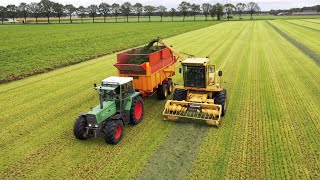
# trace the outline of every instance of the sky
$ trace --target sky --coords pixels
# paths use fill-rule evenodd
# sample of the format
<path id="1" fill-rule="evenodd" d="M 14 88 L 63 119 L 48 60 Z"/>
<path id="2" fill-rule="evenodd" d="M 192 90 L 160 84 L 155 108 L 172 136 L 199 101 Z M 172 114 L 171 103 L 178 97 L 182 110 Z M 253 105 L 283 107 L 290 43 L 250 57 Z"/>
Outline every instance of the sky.
<path id="1" fill-rule="evenodd" d="M 213 4 L 218 2 L 225 4 L 226 2 L 235 4 L 240 2 L 247 3 L 251 1 L 258 3 L 262 11 L 268 11 L 272 9 L 288 9 L 298 7 L 311 6 L 316 5 L 320 5 L 320 0 L 186 0 L 187 2 L 199 4 L 205 3 L 209 3 Z M 115 2 L 120 4 L 127 1 L 133 4 L 139 2 L 145 5 L 151 5 L 156 6 L 163 5 L 169 8 L 176 8 L 182 0 L 116 0 L 118 1 L 112 0 L 51 0 L 63 4 L 72 4 L 77 7 L 81 5 L 86 6 L 93 4 L 99 4 L 105 2 L 111 4 Z M 41 0 L 0 0 L 0 5 L 5 6 L 9 4 L 13 4 L 18 5 L 22 2 L 28 3 L 33 2 L 38 2 Z"/>

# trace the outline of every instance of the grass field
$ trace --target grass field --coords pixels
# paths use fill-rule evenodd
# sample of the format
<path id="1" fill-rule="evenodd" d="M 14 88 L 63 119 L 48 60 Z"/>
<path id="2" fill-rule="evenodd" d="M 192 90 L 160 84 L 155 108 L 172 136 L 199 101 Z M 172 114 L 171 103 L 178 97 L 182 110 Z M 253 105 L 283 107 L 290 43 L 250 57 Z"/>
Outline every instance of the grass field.
<path id="1" fill-rule="evenodd" d="M 24 26 L 20 25 L 14 26 L 0 26 L 0 33 L 1 44 L 0 48 L 0 83 L 25 77 L 31 75 L 51 70 L 59 67 L 76 63 L 97 57 L 140 45 L 149 41 L 153 38 L 159 36 L 164 38 L 212 25 L 218 22 L 194 22 L 158 23 L 141 23 L 119 24 L 88 24 L 48 25 Z"/>
<path id="2" fill-rule="evenodd" d="M 0 178 L 27 178 L 31 179 L 48 178 L 53 179 L 74 178 L 129 179 L 135 178 L 142 179 L 223 179 L 318 179 L 320 175 L 320 113 L 319 109 L 320 99 L 320 65 L 290 42 L 270 25 L 273 25 L 302 43 L 319 53 L 319 44 L 311 40 L 319 38 L 319 33 L 311 33 L 310 29 L 295 26 L 289 23 L 274 21 L 250 21 L 245 22 L 226 22 L 175 36 L 164 40 L 179 50 L 197 55 L 198 57 L 207 56 L 224 71 L 223 77 L 228 93 L 228 110 L 220 128 L 210 127 L 205 124 L 190 121 L 168 122 L 162 120 L 162 111 L 165 103 L 153 97 L 145 101 L 145 119 L 136 127 L 126 126 L 124 139 L 116 146 L 106 145 L 102 137 L 85 141 L 78 141 L 73 137 L 72 126 L 79 112 L 86 111 L 98 102 L 97 95 L 92 88 L 92 84 L 108 76 L 115 75 L 117 70 L 111 66 L 117 57 L 113 54 L 7 84 L 0 85 L 0 110 L 2 114 L 0 118 L 0 148 Z M 178 83 L 183 82 L 179 73 L 173 80 Z M 305 36 L 294 36 L 299 33 Z"/>

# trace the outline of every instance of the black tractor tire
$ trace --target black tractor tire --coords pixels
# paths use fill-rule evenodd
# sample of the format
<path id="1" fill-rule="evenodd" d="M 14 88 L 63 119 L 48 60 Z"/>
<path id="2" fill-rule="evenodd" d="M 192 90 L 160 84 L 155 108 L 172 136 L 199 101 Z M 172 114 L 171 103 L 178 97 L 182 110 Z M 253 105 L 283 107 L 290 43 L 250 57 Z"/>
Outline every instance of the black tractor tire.
<path id="1" fill-rule="evenodd" d="M 142 97 L 140 96 L 138 96 L 134 98 L 132 104 L 130 112 L 130 123 L 135 125 L 139 123 L 140 123 L 144 116 L 144 102 Z"/>
<path id="2" fill-rule="evenodd" d="M 86 140 L 88 137 L 89 136 L 84 133 L 86 133 L 86 129 L 85 128 L 87 125 L 87 121 L 85 117 L 86 116 L 79 116 L 76 120 L 74 124 L 74 135 L 77 139 L 82 140 Z"/>
<path id="3" fill-rule="evenodd" d="M 227 94 L 226 89 L 223 89 L 223 90 L 214 94 L 214 103 L 217 104 L 221 105 L 222 107 L 222 114 L 220 115 L 224 116 L 226 114 L 227 98 Z"/>
<path id="4" fill-rule="evenodd" d="M 187 92 L 186 90 L 182 89 L 176 89 L 174 92 L 173 96 L 173 100 L 181 101 L 186 100 Z"/>
<path id="5" fill-rule="evenodd" d="M 168 91 L 169 96 L 173 91 L 174 89 L 174 85 L 171 79 L 169 79 L 167 83 Z"/>
<path id="6" fill-rule="evenodd" d="M 157 95 L 158 99 L 163 100 L 167 98 L 168 94 L 168 89 L 167 84 L 164 83 L 164 84 L 158 86 L 157 91 Z"/>
<path id="7" fill-rule="evenodd" d="M 104 133 L 105 142 L 108 144 L 112 144 L 115 145 L 120 142 L 123 136 L 124 128 L 123 123 L 124 122 L 120 119 L 116 120 L 107 120 L 103 129 L 102 128 L 102 132 Z"/>

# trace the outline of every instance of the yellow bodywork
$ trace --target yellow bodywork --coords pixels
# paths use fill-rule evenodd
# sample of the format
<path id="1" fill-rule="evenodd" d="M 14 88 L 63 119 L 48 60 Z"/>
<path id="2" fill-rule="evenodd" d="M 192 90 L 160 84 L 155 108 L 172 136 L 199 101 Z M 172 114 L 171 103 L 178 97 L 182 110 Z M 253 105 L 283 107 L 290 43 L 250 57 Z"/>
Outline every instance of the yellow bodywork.
<path id="1" fill-rule="evenodd" d="M 201 88 L 193 87 L 176 86 L 175 89 L 183 89 L 187 91 L 186 99 L 182 101 L 172 100 L 168 100 L 165 105 L 165 110 L 164 108 L 163 115 L 165 120 L 176 120 L 180 118 L 186 118 L 196 120 L 201 120 L 206 122 L 210 125 L 219 126 L 221 123 L 222 106 L 218 104 L 214 104 L 214 93 L 218 92 L 223 90 L 220 83 L 220 76 L 218 75 L 218 71 L 213 70 L 209 71 L 209 58 L 189 58 L 182 62 L 183 65 L 194 66 L 205 66 L 206 70 L 205 75 L 206 83 L 206 87 Z M 214 69 L 216 66 L 210 66 Z"/>

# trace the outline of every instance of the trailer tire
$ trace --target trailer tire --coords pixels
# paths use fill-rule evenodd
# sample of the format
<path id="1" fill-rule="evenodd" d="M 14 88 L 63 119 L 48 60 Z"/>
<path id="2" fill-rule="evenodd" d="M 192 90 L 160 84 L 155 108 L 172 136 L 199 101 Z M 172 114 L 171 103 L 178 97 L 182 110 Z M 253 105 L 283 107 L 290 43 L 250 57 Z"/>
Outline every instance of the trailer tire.
<path id="1" fill-rule="evenodd" d="M 187 92 L 186 90 L 182 89 L 176 89 L 174 92 L 173 96 L 173 100 L 181 101 L 186 100 Z"/>
<path id="2" fill-rule="evenodd" d="M 123 136 L 124 127 L 123 125 L 123 121 L 120 119 L 116 119 L 118 120 L 107 120 L 104 127 L 102 131 L 104 134 L 105 142 L 108 144 L 113 144 L 115 145 L 120 142 Z"/>
<path id="3" fill-rule="evenodd" d="M 134 98 L 132 104 L 130 112 L 130 120 L 131 124 L 137 125 L 136 124 L 140 123 L 144 116 L 144 104 L 143 100 L 141 96 L 138 96 Z"/>
<path id="4" fill-rule="evenodd" d="M 89 136 L 84 133 L 86 133 L 86 129 L 85 128 L 87 125 L 87 121 L 85 117 L 86 116 L 79 116 L 76 120 L 74 124 L 74 135 L 77 139 L 82 140 L 86 140 L 88 137 Z"/>
<path id="5" fill-rule="evenodd" d="M 223 89 L 223 90 L 214 94 L 214 103 L 217 104 L 221 105 L 222 107 L 222 111 L 221 115 L 224 116 L 226 113 L 227 100 L 226 102 L 227 94 L 226 89 Z"/>
<path id="6" fill-rule="evenodd" d="M 157 95 L 158 99 L 163 100 L 167 98 L 168 94 L 168 89 L 167 84 L 161 84 L 163 85 L 159 85 L 157 89 Z"/>
<path id="7" fill-rule="evenodd" d="M 172 95 L 172 93 L 174 89 L 174 85 L 171 79 L 169 79 L 167 83 L 168 91 L 169 96 L 171 93 Z"/>

